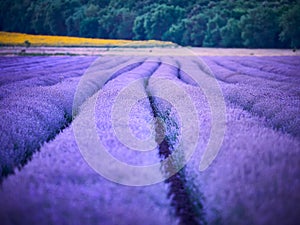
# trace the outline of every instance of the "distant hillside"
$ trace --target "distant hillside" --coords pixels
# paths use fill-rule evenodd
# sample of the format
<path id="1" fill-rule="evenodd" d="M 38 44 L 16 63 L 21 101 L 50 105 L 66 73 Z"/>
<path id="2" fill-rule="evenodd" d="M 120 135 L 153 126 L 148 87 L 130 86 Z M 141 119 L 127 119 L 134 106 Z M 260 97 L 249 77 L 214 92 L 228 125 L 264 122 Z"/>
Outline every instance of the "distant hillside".
<path id="1" fill-rule="evenodd" d="M 271 0 L 267 1 L 259 0 L 248 1 L 238 0 L 221 0 L 217 1 L 201 0 L 191 0 L 187 1 L 177 0 L 50 0 L 1 0 L 0 5 L 0 30 L 36 34 L 61 35 L 84 37 L 136 40 L 145 40 L 154 39 L 174 42 L 183 45 L 213 47 L 236 47 L 259 48 L 300 48 L 300 0 Z"/>

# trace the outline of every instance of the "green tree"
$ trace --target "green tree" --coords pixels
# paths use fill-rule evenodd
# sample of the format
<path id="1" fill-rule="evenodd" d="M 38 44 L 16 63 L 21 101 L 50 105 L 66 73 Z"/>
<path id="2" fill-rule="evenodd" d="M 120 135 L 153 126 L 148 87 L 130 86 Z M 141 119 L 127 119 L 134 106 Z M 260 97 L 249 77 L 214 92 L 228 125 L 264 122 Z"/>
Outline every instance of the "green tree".
<path id="1" fill-rule="evenodd" d="M 48 32 L 53 35 L 66 35 L 67 33 L 67 31 L 63 14 L 62 5 L 61 1 L 54 1 L 50 6 L 46 12 L 46 15 L 45 22 L 48 26 L 49 27 L 49 31 Z"/>
<path id="2" fill-rule="evenodd" d="M 32 11 L 32 19 L 30 22 L 31 29 L 32 29 L 34 33 L 39 34 L 50 34 L 50 28 L 48 23 L 46 23 L 45 16 L 47 13 L 48 9 L 50 6 L 51 2 L 47 1 L 39 1 L 39 2 L 35 4 L 33 3 L 32 2 L 29 9 Z"/>
<path id="3" fill-rule="evenodd" d="M 162 39 L 170 41 L 183 45 L 187 45 L 189 43 L 184 40 L 185 29 L 183 20 L 182 22 L 181 20 L 180 22 L 176 24 L 172 24 L 170 28 L 164 33 Z"/>
<path id="4" fill-rule="evenodd" d="M 106 34 L 108 38 L 110 38 L 133 39 L 134 35 L 133 30 L 134 22 L 136 17 L 135 13 L 126 8 L 123 8 L 119 9 L 111 9 L 107 10 L 105 14 L 99 18 L 99 25 L 101 28 L 104 36 L 106 36 Z"/>
<path id="5" fill-rule="evenodd" d="M 275 10 L 271 8 L 263 7 L 259 7 L 248 11 L 248 15 L 242 16 L 240 24 L 242 28 L 242 35 L 243 43 L 246 47 L 257 48 L 269 48 L 276 47 L 277 41 L 278 43 L 279 25 L 278 16 Z"/>
<path id="6" fill-rule="evenodd" d="M 72 36 L 80 36 L 80 23 L 84 18 L 84 13 L 82 8 L 79 8 L 74 14 L 70 16 L 66 19 L 67 35 Z"/>
<path id="7" fill-rule="evenodd" d="M 86 7 L 85 7 L 84 11 L 84 15 L 87 17 L 97 17 L 100 11 L 100 9 L 98 5 L 91 4 L 89 5 Z"/>
<path id="8" fill-rule="evenodd" d="M 29 0 L 16 0 L 12 1 L 6 0 L 2 0 L 0 3 L 0 26 L 1 30 L 11 31 L 26 32 L 31 32 L 30 25 L 30 21 L 32 20 L 31 16 L 32 14 L 31 10 L 29 10 L 31 3 Z"/>
<path id="9" fill-rule="evenodd" d="M 183 16 L 185 11 L 181 8 L 177 6 L 170 6 L 163 4 L 162 5 L 158 5 L 149 12 L 145 16 L 144 26 L 147 39 L 153 39 L 162 40 L 163 38 L 164 33 L 168 31 L 172 24 L 176 24 Z"/>
<path id="10" fill-rule="evenodd" d="M 145 40 L 146 38 L 146 34 L 145 25 L 144 25 L 147 15 L 148 14 L 143 14 L 145 15 L 137 16 L 135 19 L 133 27 L 134 39 L 139 40 Z"/>
<path id="11" fill-rule="evenodd" d="M 203 44 L 206 33 L 208 18 L 205 14 L 202 14 L 200 13 L 187 20 L 186 21 L 186 36 L 190 35 L 190 43 L 188 44 L 195 46 L 203 46 Z"/>
<path id="12" fill-rule="evenodd" d="M 220 46 L 221 44 L 222 39 L 221 34 L 221 29 L 225 24 L 226 23 L 224 19 L 218 15 L 217 15 L 208 21 L 206 33 L 203 43 L 203 45 L 207 47 L 211 47 Z"/>
<path id="13" fill-rule="evenodd" d="M 133 31 L 134 22 L 136 17 L 136 14 L 127 8 L 122 8 L 116 12 L 116 17 L 119 22 L 118 27 L 117 25 L 116 37 L 124 39 L 133 39 L 134 34 Z"/>
<path id="14" fill-rule="evenodd" d="M 280 40 L 282 41 L 286 41 L 290 43 L 290 47 L 295 48 L 299 48 L 300 46 L 300 4 L 296 4 L 291 8 L 285 13 L 284 13 L 280 19 L 280 26 L 282 30 L 280 34 Z"/>
<path id="15" fill-rule="evenodd" d="M 70 17 L 67 20 L 68 31 L 71 32 L 77 32 L 78 26 L 79 23 L 79 35 L 85 37 L 95 38 L 98 37 L 99 28 L 98 17 L 101 11 L 100 12 L 100 7 L 97 5 L 95 1 L 89 1 L 84 5 L 75 13 Z"/>
<path id="16" fill-rule="evenodd" d="M 231 18 L 230 18 L 225 26 L 221 28 L 221 46 L 226 47 L 242 47 L 241 29 L 238 20 Z"/>
<path id="17" fill-rule="evenodd" d="M 80 36 L 93 38 L 97 37 L 98 32 L 98 28 L 99 24 L 98 23 L 98 19 L 94 17 L 90 17 L 92 18 L 85 18 L 80 24 Z"/>
<path id="18" fill-rule="evenodd" d="M 186 18 L 180 21 L 180 23 L 172 26 L 167 33 L 170 37 L 169 40 L 178 43 L 182 45 L 202 46 L 206 32 L 208 19 L 204 14 L 198 13 L 200 14 L 195 15 L 190 18 Z"/>

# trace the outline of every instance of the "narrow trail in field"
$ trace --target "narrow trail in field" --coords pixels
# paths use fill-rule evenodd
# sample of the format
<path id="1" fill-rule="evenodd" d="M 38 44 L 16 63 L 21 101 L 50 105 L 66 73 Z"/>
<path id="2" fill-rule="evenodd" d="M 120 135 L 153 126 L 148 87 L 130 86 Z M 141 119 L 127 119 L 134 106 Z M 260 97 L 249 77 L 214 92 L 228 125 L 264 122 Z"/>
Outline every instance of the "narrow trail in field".
<path id="1" fill-rule="evenodd" d="M 197 225 L 203 223 L 199 223 L 199 219 L 194 211 L 190 196 L 186 189 L 187 184 L 185 177 L 184 169 L 180 170 L 175 174 L 170 177 L 168 174 L 169 171 L 173 171 L 176 169 L 174 164 L 170 163 L 167 168 L 163 168 L 166 176 L 170 178 L 168 178 L 165 182 L 169 184 L 169 191 L 168 196 L 171 200 L 172 208 L 174 206 L 176 214 L 180 220 L 180 224 L 184 225 L 185 224 Z M 163 160 L 167 158 L 171 155 L 171 147 L 165 137 L 160 144 L 161 136 L 165 136 L 165 129 L 163 124 L 156 119 L 155 127 L 156 137 L 156 141 L 159 143 L 159 154 L 162 159 Z M 149 96 L 149 101 L 155 117 L 160 117 L 160 116 L 154 102 L 153 97 Z M 199 218 L 203 221 L 205 218 Z"/>
<path id="2" fill-rule="evenodd" d="M 175 210 L 176 215 L 179 219 L 179 224 L 184 225 L 188 224 L 191 225 L 195 225 L 206 224 L 204 216 L 203 207 L 203 203 L 199 201 L 198 204 L 194 204 L 192 199 L 196 196 L 191 196 L 196 193 L 192 193 L 188 190 L 188 186 L 192 184 L 187 182 L 185 171 L 185 167 L 184 167 L 172 176 L 172 171 L 176 171 L 177 165 L 178 162 L 172 161 L 166 165 L 162 169 L 162 171 L 166 177 L 168 177 L 165 181 L 169 186 L 168 196 L 171 200 L 171 205 Z M 148 88 L 149 80 L 155 71 L 150 75 L 146 84 L 145 88 L 155 120 L 155 140 L 159 147 L 159 157 L 163 160 L 167 159 L 172 154 L 172 150 L 174 147 L 168 140 L 166 135 L 168 127 L 167 121 L 173 120 L 175 119 L 170 118 L 169 119 L 170 115 L 165 115 L 159 107 L 161 107 L 156 102 L 156 97 L 152 96 L 151 92 Z M 176 73 L 174 77 L 176 77 L 184 83 L 189 84 L 186 80 L 181 80 L 181 72 L 179 68 L 175 69 L 172 65 L 167 65 L 171 68 L 176 70 Z M 159 70 L 159 66 L 158 68 L 155 70 Z M 161 117 L 165 117 L 164 119 Z M 200 197 L 200 193 L 198 193 Z"/>

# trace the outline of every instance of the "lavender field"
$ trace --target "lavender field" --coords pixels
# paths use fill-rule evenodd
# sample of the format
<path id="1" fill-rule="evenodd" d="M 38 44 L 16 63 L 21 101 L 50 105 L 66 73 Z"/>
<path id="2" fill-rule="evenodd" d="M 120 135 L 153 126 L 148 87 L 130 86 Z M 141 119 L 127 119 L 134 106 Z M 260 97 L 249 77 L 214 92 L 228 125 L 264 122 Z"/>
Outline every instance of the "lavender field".
<path id="1" fill-rule="evenodd" d="M 300 224 L 300 56 L 196 56 L 175 54 L 171 56 L 147 53 L 143 55 L 67 56 L 26 56 L 0 57 L 0 181 L 0 223 L 4 225 L 22 224 L 187 224 Z"/>

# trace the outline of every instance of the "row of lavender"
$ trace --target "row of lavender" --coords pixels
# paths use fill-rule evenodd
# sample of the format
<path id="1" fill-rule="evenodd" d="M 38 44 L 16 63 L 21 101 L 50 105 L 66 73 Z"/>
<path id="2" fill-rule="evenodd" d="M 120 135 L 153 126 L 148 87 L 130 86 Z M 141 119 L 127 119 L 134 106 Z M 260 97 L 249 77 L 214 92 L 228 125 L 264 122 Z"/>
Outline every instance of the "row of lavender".
<path id="1" fill-rule="evenodd" d="M 91 138 L 89 134 L 91 119 L 89 115 L 90 109 L 95 110 L 95 119 L 96 131 L 101 141 L 111 155 L 118 158 L 122 161 L 136 165 L 148 164 L 159 161 L 157 147 L 145 155 L 124 146 L 115 136 L 111 121 L 111 111 L 117 96 L 123 88 L 136 79 L 141 79 L 134 91 L 139 93 L 146 98 L 136 105 L 131 113 L 131 126 L 133 131 L 140 136 L 148 136 L 151 131 L 144 125 L 151 123 L 153 116 L 144 86 L 145 82 L 159 65 L 157 58 L 154 62 L 145 62 L 132 67 L 129 72 L 122 73 L 114 79 L 108 82 L 95 96 L 96 102 L 95 106 L 92 97 L 83 104 L 72 124 L 62 132 L 51 142 L 44 144 L 40 152 L 36 153 L 30 163 L 14 176 L 8 177 L 3 184 L 3 188 L 0 194 L 2 199 L 1 204 L 0 218 L 4 223 L 31 224 L 160 224 L 176 224 L 177 222 L 167 197 L 167 186 L 163 183 L 142 187 L 130 187 L 111 182 L 98 175 L 87 163 L 82 156 L 74 135 L 76 127 L 79 127 L 80 138 L 87 141 Z M 17 211 L 18 217 L 13 216 Z M 99 61 L 95 64 L 103 65 Z M 106 163 L 100 160 L 99 163 Z"/>
<path id="2" fill-rule="evenodd" d="M 175 73 L 169 74 L 168 78 L 181 87 L 190 95 L 196 105 L 201 126 L 199 142 L 195 153 L 185 169 L 186 177 L 191 187 L 197 187 L 196 191 L 198 198 L 204 197 L 204 210 L 206 221 L 210 224 L 277 224 L 279 221 L 284 224 L 293 224 L 300 219 L 298 213 L 299 207 L 298 200 L 300 196 L 297 191 L 300 187 L 299 179 L 300 173 L 300 160 L 299 119 L 300 105 L 298 73 L 300 70 L 299 59 L 295 58 L 266 57 L 262 58 L 244 57 L 209 57 L 201 58 L 210 65 L 211 74 L 201 61 L 191 63 L 193 59 L 185 58 L 174 59 L 179 67 L 190 71 L 198 71 L 199 76 L 203 76 L 203 70 L 218 78 L 222 89 L 227 107 L 226 118 L 226 131 L 221 149 L 219 154 L 211 166 L 203 172 L 197 171 L 210 137 L 211 125 L 210 107 L 204 94 L 199 87 L 195 87 L 195 83 L 182 74 L 179 80 Z M 234 83 L 228 84 L 225 79 L 220 79 L 228 69 L 224 65 L 232 65 L 228 59 L 238 61 L 238 66 L 235 62 L 234 67 L 240 77 Z M 275 83 L 276 78 L 280 72 L 269 73 L 268 79 L 258 73 L 263 70 L 279 71 L 284 69 L 283 63 L 293 66 L 288 75 L 282 74 L 282 86 L 278 86 L 279 82 Z M 247 108 L 242 102 L 250 102 L 249 96 L 255 97 L 253 108 Z M 248 68 L 239 65 L 253 62 L 253 66 L 249 72 Z M 268 66 L 272 60 L 282 62 L 274 65 L 272 69 Z M 158 73 L 158 76 L 166 78 L 165 73 Z M 218 70 L 222 64 L 222 73 Z M 256 64 L 260 61 L 260 67 Z M 249 80 L 244 76 L 250 76 Z M 267 65 L 267 69 L 262 65 Z"/>
<path id="3" fill-rule="evenodd" d="M 299 208 L 298 200 L 300 196 L 297 191 L 300 187 L 299 179 L 300 173 L 300 166 L 299 114 L 300 110 L 299 83 L 299 58 L 287 57 L 205 57 L 201 59 L 209 65 L 212 74 L 220 80 L 219 84 L 223 91 L 227 107 L 227 114 L 226 131 L 223 143 L 219 153 L 212 165 L 205 172 L 196 173 L 195 171 L 201 159 L 202 152 L 205 147 L 206 138 L 200 139 L 198 151 L 187 166 L 187 171 L 194 177 L 194 181 L 202 191 L 205 198 L 204 204 L 209 224 L 219 223 L 224 224 L 295 224 L 300 219 L 298 214 Z M 289 74 L 283 73 L 281 77 L 283 81 L 275 81 L 281 72 L 273 72 L 286 69 L 283 65 L 291 66 Z M 194 95 L 199 108 L 203 110 L 203 104 L 198 101 L 199 97 Z M 205 131 L 209 131 L 209 125 L 204 123 Z M 264 71 L 268 71 L 268 77 L 260 74 Z M 194 69 L 199 67 L 195 62 Z M 246 106 L 253 104 L 250 108 Z"/>
<path id="4" fill-rule="evenodd" d="M 300 56 L 290 57 L 276 57 L 204 57 L 203 59 L 210 67 L 215 76 L 226 83 L 224 90 L 224 94 L 231 103 L 241 106 L 244 110 L 260 117 L 264 117 L 269 126 L 273 128 L 293 135 L 299 137 L 300 131 L 300 120 L 299 116 L 300 108 L 300 101 L 299 97 L 300 93 Z"/>
<path id="5" fill-rule="evenodd" d="M 0 61 L 1 66 L 0 107 L 1 116 L 0 121 L 1 134 L 0 141 L 1 145 L 0 152 L 0 179 L 8 174 L 13 172 L 14 167 L 19 167 L 26 163 L 34 151 L 38 150 L 43 143 L 52 139 L 57 133 L 71 122 L 72 118 L 72 113 L 73 101 L 78 84 L 82 75 L 89 66 L 96 58 L 94 57 L 2 57 Z M 93 76 L 93 71 L 91 71 L 86 83 L 85 89 L 77 103 L 77 107 L 89 97 L 101 88 L 105 84 L 98 81 L 98 77 Z M 108 74 L 105 78 L 107 80 L 111 72 L 112 68 L 119 66 L 125 67 L 131 61 L 127 56 L 118 60 L 107 58 L 96 61 L 101 65 L 100 69 L 103 75 Z"/>

